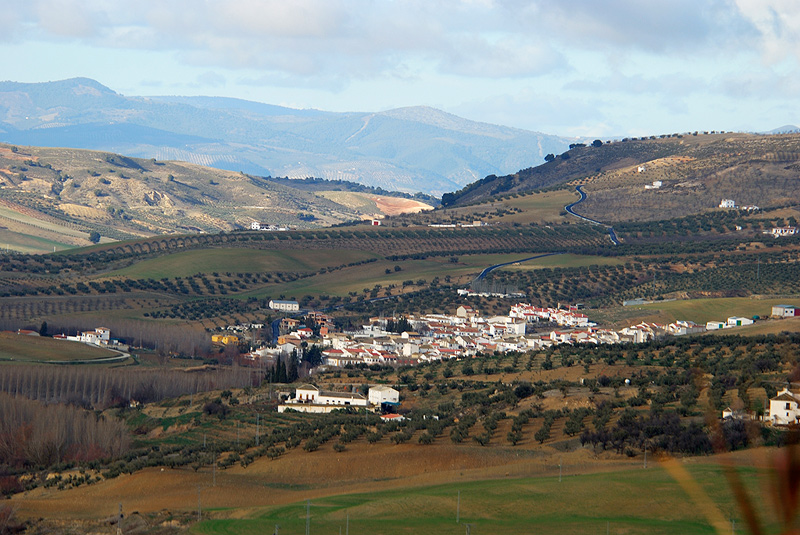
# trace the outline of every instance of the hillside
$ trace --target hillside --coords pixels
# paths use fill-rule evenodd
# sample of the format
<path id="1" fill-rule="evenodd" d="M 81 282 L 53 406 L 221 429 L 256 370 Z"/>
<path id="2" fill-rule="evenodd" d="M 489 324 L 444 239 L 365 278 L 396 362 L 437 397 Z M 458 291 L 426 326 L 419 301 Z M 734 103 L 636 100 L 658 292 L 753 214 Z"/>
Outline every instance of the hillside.
<path id="1" fill-rule="evenodd" d="M 35 84 L 0 82 L 0 141 L 23 145 L 84 148 L 162 160 L 178 160 L 264 176 L 311 177 L 348 180 L 389 190 L 443 194 L 490 173 L 509 173 L 541 160 L 546 153 L 563 151 L 572 140 L 544 134 L 474 122 L 432 108 L 414 107 L 375 113 L 335 113 L 312 110 L 299 110 L 227 98 L 201 97 L 130 97 L 119 94 L 91 79 L 79 78 L 55 82 Z"/>
<path id="2" fill-rule="evenodd" d="M 323 181 L 314 192 L 306 187 L 306 181 L 298 181 L 299 188 L 292 187 L 292 181 L 275 181 L 183 162 L 166 162 L 133 158 L 110 153 L 72 149 L 43 148 L 0 145 L 0 239 L 8 248 L 23 252 L 43 252 L 89 244 L 89 232 L 97 232 L 104 238 L 118 239 L 165 234 L 227 231 L 249 227 L 253 221 L 302 228 L 325 226 L 361 218 L 429 209 L 429 205 L 415 200 L 374 194 L 373 190 L 355 185 L 359 191 L 349 191 L 346 183 L 331 184 L 332 191 L 325 190 Z"/>
<path id="3" fill-rule="evenodd" d="M 718 209 L 721 198 L 733 199 L 738 206 L 754 205 L 767 209 L 794 205 L 800 197 L 800 184 L 797 179 L 800 172 L 800 135 L 714 134 L 700 133 L 626 140 L 593 146 L 578 146 L 539 166 L 501 177 L 490 176 L 443 198 L 445 205 L 462 205 L 479 203 L 495 196 L 583 184 L 588 197 L 579 210 L 581 214 L 605 222 L 634 221 L 652 221 L 700 214 Z M 655 181 L 661 181 L 661 187 L 645 189 Z"/>

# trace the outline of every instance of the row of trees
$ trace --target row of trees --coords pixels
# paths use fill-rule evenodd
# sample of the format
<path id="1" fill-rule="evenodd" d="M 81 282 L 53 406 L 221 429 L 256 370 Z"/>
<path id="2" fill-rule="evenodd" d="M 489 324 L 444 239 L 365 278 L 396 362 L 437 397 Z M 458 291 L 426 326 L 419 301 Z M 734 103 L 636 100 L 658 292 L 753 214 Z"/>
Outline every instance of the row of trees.
<path id="1" fill-rule="evenodd" d="M 93 413 L 71 406 L 56 404 L 49 405 L 0 393 L 0 464 L 15 467 L 47 467 L 67 460 L 82 461 L 118 457 L 126 453 L 130 446 L 130 438 L 124 422 L 102 416 L 98 417 Z"/>
<path id="2" fill-rule="evenodd" d="M 261 378 L 253 374 L 252 369 L 235 367 L 210 371 L 186 372 L 177 370 L 157 369 L 144 370 L 104 369 L 81 367 L 38 367 L 9 365 L 0 367 L 0 393 L 18 397 L 23 397 L 47 403 L 66 403 L 87 408 L 102 409 L 114 406 L 127 406 L 132 399 L 143 403 L 159 401 L 167 398 L 217 389 L 253 386 L 260 383 Z"/>

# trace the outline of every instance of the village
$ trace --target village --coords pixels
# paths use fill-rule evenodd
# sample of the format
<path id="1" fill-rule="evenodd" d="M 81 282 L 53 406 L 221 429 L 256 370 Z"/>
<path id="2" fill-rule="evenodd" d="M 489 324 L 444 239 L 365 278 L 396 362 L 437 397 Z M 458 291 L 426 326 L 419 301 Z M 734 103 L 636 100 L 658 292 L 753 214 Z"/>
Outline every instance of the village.
<path id="1" fill-rule="evenodd" d="M 244 361 L 266 365 L 273 364 L 282 357 L 295 356 L 300 362 L 313 347 L 318 348 L 322 363 L 308 371 L 312 374 L 332 368 L 353 368 L 375 366 L 413 366 L 441 360 L 471 358 L 482 354 L 535 351 L 563 344 L 640 344 L 665 336 L 680 336 L 753 325 L 755 318 L 732 316 L 723 321 L 709 321 L 703 326 L 687 320 L 679 320 L 665 325 L 649 322 L 642 322 L 617 330 L 601 328 L 586 315 L 579 304 L 566 307 L 541 307 L 520 303 L 510 306 L 508 315 L 485 317 L 468 305 L 460 305 L 453 315 L 441 314 L 401 317 L 373 317 L 357 331 L 337 332 L 332 320 L 325 312 L 305 312 L 305 324 L 295 317 L 285 317 L 280 320 L 278 343 L 242 354 Z M 338 392 L 324 391 L 311 384 L 303 384 L 293 392 L 284 392 L 278 411 L 325 413 L 340 409 L 366 410 L 380 413 L 387 419 L 403 418 L 396 413 L 400 403 L 399 391 L 388 385 L 370 386 L 363 391 Z M 770 400 L 763 422 L 779 426 L 800 425 L 800 395 L 786 387 Z M 76 336 L 54 335 L 52 338 L 100 346 L 117 346 L 119 342 L 111 338 L 111 329 L 99 327 L 92 331 L 79 332 Z M 247 343 L 244 332 L 253 326 L 237 325 L 211 336 L 213 343 L 223 346 Z M 775 319 L 800 316 L 800 308 L 793 305 L 774 305 L 770 316 Z M 728 408 L 722 411 L 722 419 L 763 419 L 753 414 Z M 299 313 L 295 302 L 270 302 L 275 310 Z M 19 329 L 18 334 L 39 336 L 39 332 Z"/>
<path id="2" fill-rule="evenodd" d="M 484 317 L 469 305 L 459 306 L 453 315 L 431 314 L 403 317 L 373 317 L 357 331 L 337 332 L 330 317 L 321 312 L 310 312 L 305 316 L 308 326 L 295 317 L 285 317 L 280 322 L 280 333 L 273 347 L 263 347 L 244 355 L 249 360 L 273 359 L 294 354 L 301 360 L 305 351 L 313 345 L 320 346 L 323 366 L 338 368 L 377 365 L 414 366 L 422 363 L 455 358 L 464 358 L 482 354 L 535 351 L 561 344 L 609 344 L 642 343 L 664 336 L 679 336 L 752 325 L 755 319 L 735 316 L 701 325 L 687 320 L 678 320 L 669 324 L 642 322 L 617 330 L 602 328 L 590 321 L 580 305 L 572 305 L 566 308 L 541 307 L 520 303 L 512 306 L 507 315 Z M 243 337 L 232 332 L 245 330 L 245 326 L 231 326 L 226 333 L 213 335 L 213 341 L 221 344 L 240 343 Z M 777 305 L 772 310 L 772 317 L 793 317 L 799 309 L 790 305 Z"/>

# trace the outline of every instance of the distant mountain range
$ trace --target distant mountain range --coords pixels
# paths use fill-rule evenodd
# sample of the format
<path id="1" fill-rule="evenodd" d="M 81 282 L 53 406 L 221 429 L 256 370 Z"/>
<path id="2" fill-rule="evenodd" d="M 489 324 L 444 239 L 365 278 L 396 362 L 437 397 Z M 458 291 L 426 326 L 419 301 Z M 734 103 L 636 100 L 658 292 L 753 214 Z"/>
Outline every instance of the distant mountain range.
<path id="1" fill-rule="evenodd" d="M 91 79 L 79 78 L 34 84 L 0 81 L 0 141 L 20 145 L 93 149 L 158 160 L 178 160 L 263 176 L 298 178 L 312 177 L 347 180 L 391 190 L 441 195 L 492 174 L 506 174 L 541 163 L 545 154 L 563 152 L 574 139 L 470 121 L 432 108 L 412 107 L 373 113 L 337 113 L 314 110 L 299 110 L 237 99 L 213 97 L 134 97 L 121 95 Z"/>

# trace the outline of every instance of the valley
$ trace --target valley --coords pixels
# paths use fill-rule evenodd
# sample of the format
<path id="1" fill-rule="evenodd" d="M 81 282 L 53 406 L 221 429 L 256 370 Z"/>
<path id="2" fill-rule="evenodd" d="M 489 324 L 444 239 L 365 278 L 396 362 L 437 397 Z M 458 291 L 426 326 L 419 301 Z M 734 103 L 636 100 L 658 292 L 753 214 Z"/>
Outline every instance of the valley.
<path id="1" fill-rule="evenodd" d="M 743 523 L 741 490 L 758 502 L 769 530 L 781 525 L 760 489 L 774 480 L 773 459 L 792 452 L 793 429 L 771 424 L 771 400 L 797 375 L 798 321 L 774 316 L 775 306 L 799 304 L 800 237 L 765 234 L 797 224 L 798 207 L 793 186 L 756 147 L 795 143 L 795 136 L 772 136 L 752 145 L 749 136 L 708 134 L 621 142 L 569 150 L 574 154 L 503 179 L 488 177 L 441 208 L 419 211 L 421 200 L 375 192 L 327 190 L 310 181 L 301 188 L 208 168 L 91 152 L 8 146 L 5 150 L 2 220 L 21 248 L 1 255 L 0 292 L 0 380 L 2 489 L 15 519 L 33 533 L 104 532 L 120 526 L 134 533 L 224 533 L 303 532 L 308 499 L 313 532 L 346 529 L 394 534 L 425 531 L 519 533 L 536 524 L 551 534 L 610 529 L 627 533 L 708 533 L 721 517 Z M 398 390 L 399 405 L 342 408 L 328 414 L 305 413 L 285 404 L 308 382 L 341 396 L 364 396 L 378 385 Z M 95 415 L 99 423 L 89 444 L 77 435 L 47 435 L 47 411 L 66 405 L 65 422 Z M 518 304 L 585 317 L 587 326 L 564 326 L 553 317 L 520 325 L 504 320 Z M 53 339 L 53 335 L 77 336 L 103 326 L 131 358 L 107 362 L 108 349 Z M 683 179 L 690 173 L 702 174 L 705 191 L 682 203 L 682 189 L 644 190 L 644 185 Z M 613 226 L 620 243 L 610 241 L 607 229 L 567 213 L 580 183 L 588 197 L 573 211 Z M 750 198 L 737 176 L 760 170 L 762 184 Z M 711 146 L 739 143 L 736 170 Z M 681 322 L 702 325 L 705 332 L 675 336 L 669 329 Z M 758 210 L 720 209 L 725 197 L 760 206 Z M 351 363 L 332 365 L 331 349 L 353 351 Z M 250 221 L 287 225 L 284 231 L 250 230 Z M 742 325 L 706 331 L 706 323 L 731 319 Z M 472 348 L 451 332 L 456 324 L 474 339 Z M 58 244 L 22 252 L 22 242 Z M 31 449 L 22 436 L 53 447 Z M 638 198 L 627 211 L 617 198 Z M 654 506 L 646 490 L 656 488 L 660 499 Z M 298 307 L 291 311 L 277 310 L 276 301 Z M 721 419 L 724 410 L 747 417 Z M 485 267 L 501 265 L 479 279 Z"/>

